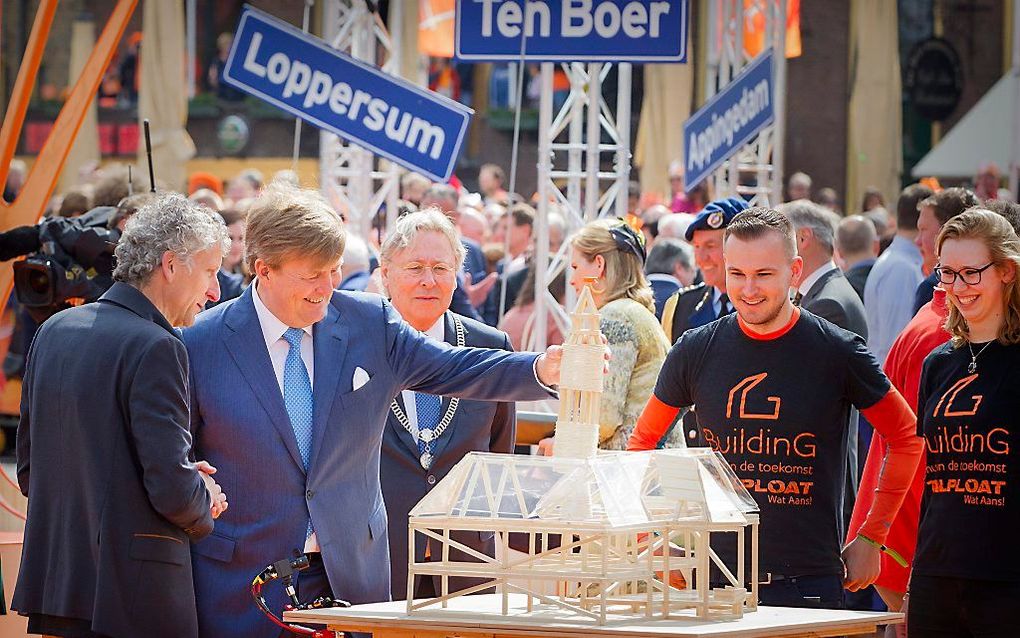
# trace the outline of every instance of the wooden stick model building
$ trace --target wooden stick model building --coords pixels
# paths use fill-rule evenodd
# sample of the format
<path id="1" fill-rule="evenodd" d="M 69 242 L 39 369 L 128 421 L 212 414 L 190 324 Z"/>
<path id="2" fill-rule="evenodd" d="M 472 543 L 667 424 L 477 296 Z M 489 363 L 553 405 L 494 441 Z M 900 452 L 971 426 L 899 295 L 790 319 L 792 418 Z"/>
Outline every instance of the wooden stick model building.
<path id="1" fill-rule="evenodd" d="M 655 619 L 690 613 L 700 619 L 733 618 L 757 607 L 758 508 L 722 456 L 707 447 L 634 453 L 597 451 L 604 346 L 599 328 L 599 315 L 590 291 L 586 286 L 572 315 L 572 329 L 564 348 L 554 457 L 547 457 L 471 452 L 409 512 L 408 614 L 446 610 L 450 599 L 494 589 L 502 596 L 502 615 L 508 615 L 510 593 L 527 594 L 527 614 L 514 617 L 522 622 L 542 622 L 538 612 L 558 611 L 556 619 L 599 624 L 626 618 Z M 487 556 L 454 540 L 454 530 L 495 534 L 496 557 Z M 412 600 L 415 576 L 439 576 L 441 587 L 434 598 Z M 735 534 L 737 554 L 725 561 L 712 547 L 713 534 Z M 478 584 L 451 592 L 450 577 L 468 577 Z M 431 560 L 416 561 L 415 544 L 427 542 Z M 525 539 L 526 553 L 510 550 L 510 533 Z M 729 583 L 712 589 L 709 572 L 715 567 L 711 580 Z M 455 549 L 461 558 L 450 558 Z"/>
<path id="2" fill-rule="evenodd" d="M 590 288 L 591 282 L 586 283 L 571 318 L 572 329 L 563 347 L 561 374 L 559 411 L 555 431 L 554 456 L 565 458 L 594 459 L 598 448 L 600 407 L 604 376 L 603 371 L 604 345 L 600 325 L 600 316 Z"/>

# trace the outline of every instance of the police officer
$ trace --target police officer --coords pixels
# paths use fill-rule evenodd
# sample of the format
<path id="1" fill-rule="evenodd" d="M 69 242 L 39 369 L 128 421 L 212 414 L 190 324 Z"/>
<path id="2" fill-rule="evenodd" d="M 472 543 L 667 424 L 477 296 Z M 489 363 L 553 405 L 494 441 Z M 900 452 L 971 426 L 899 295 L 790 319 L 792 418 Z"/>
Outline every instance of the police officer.
<path id="1" fill-rule="evenodd" d="M 733 311 L 733 307 L 726 294 L 726 275 L 723 254 L 723 236 L 725 229 L 733 218 L 749 206 L 742 198 L 732 197 L 713 201 L 702 210 L 688 228 L 685 235 L 686 240 L 692 244 L 695 252 L 695 261 L 701 273 L 703 281 L 680 290 L 666 301 L 662 315 L 662 326 L 670 342 L 674 344 L 684 331 L 707 324 Z"/>

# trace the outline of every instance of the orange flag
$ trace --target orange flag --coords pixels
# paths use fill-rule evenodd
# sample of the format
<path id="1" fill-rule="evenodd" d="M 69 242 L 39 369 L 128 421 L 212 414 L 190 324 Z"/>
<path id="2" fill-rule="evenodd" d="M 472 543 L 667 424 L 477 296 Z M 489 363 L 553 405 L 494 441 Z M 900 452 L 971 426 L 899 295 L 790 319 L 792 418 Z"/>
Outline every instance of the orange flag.
<path id="1" fill-rule="evenodd" d="M 775 0 L 744 0 L 744 31 L 743 40 L 745 53 L 751 57 L 755 57 L 765 49 L 765 13 L 767 9 L 767 4 Z M 800 15 L 800 0 L 787 0 L 787 8 L 785 42 L 786 58 L 792 58 L 801 56 Z"/>
<path id="2" fill-rule="evenodd" d="M 450 58 L 454 57 L 454 30 L 455 0 L 419 0 L 419 21 L 418 48 L 421 53 L 433 57 Z"/>

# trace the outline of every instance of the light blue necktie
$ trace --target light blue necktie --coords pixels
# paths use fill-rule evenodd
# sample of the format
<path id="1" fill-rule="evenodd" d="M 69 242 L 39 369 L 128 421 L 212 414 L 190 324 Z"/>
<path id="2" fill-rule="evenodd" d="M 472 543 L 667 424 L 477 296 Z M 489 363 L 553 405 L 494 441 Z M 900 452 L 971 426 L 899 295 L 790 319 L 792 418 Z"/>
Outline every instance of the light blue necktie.
<path id="1" fill-rule="evenodd" d="M 295 436 L 304 467 L 308 469 L 313 436 L 313 399 L 312 388 L 308 372 L 301 357 L 301 342 L 305 333 L 302 329 L 290 328 L 282 336 L 291 346 L 285 362 L 283 380 L 285 405 Z"/>
<path id="2" fill-rule="evenodd" d="M 415 391 L 415 399 L 418 427 L 419 431 L 418 446 L 420 454 L 425 454 L 432 439 L 431 437 L 440 420 L 442 400 L 440 396 L 423 393 Z M 421 435 L 428 430 L 428 435 Z"/>

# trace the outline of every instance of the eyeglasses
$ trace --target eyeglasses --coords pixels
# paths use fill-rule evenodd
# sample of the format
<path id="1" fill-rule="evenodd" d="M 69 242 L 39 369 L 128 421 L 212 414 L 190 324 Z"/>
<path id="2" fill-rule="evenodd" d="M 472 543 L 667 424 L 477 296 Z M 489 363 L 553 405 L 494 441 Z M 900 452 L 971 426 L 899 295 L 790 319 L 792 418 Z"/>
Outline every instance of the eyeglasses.
<path id="1" fill-rule="evenodd" d="M 980 268 L 964 268 L 959 271 L 955 271 L 951 269 L 939 265 L 935 267 L 935 271 L 940 282 L 946 285 L 952 285 L 958 277 L 967 285 L 976 285 L 980 283 L 981 279 L 981 275 L 984 271 L 993 266 L 995 262 L 991 262 Z"/>
<path id="2" fill-rule="evenodd" d="M 426 271 L 430 271 L 433 277 L 438 280 L 451 278 L 455 276 L 456 271 L 453 266 L 447 264 L 439 263 L 432 266 L 427 266 L 417 263 L 412 263 L 403 267 L 401 270 L 404 275 L 410 278 L 419 278 L 423 277 Z"/>

